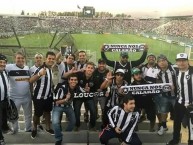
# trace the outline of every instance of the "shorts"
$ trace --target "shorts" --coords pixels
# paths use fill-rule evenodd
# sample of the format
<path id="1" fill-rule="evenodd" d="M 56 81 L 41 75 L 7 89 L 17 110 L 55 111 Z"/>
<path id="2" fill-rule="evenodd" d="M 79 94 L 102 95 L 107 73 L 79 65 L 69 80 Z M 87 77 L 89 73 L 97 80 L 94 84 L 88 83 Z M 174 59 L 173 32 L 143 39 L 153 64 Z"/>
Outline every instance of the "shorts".
<path id="1" fill-rule="evenodd" d="M 34 106 L 34 115 L 38 117 L 41 117 L 43 114 L 43 112 L 48 112 L 52 111 L 53 103 L 53 99 L 51 96 L 50 98 L 44 99 L 38 99 L 34 98 L 33 100 Z"/>
<path id="2" fill-rule="evenodd" d="M 158 95 L 156 95 L 154 99 L 155 101 L 157 113 L 161 113 L 165 114 L 169 112 L 170 112 L 170 108 L 172 107 L 173 109 L 176 101 L 176 97 L 170 96 L 164 96 L 160 94 Z"/>

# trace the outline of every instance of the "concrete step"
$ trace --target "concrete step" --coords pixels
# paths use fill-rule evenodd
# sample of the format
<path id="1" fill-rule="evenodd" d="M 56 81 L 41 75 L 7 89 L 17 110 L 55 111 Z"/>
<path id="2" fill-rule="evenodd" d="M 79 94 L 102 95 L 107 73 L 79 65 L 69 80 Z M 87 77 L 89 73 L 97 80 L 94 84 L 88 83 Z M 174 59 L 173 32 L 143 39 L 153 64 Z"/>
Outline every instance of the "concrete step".
<path id="1" fill-rule="evenodd" d="M 141 130 L 149 130 L 149 121 L 145 121 L 143 122 L 138 124 L 138 129 Z M 85 123 L 82 119 L 81 122 L 80 130 L 86 130 L 87 128 L 87 123 Z M 98 131 L 101 127 L 102 123 L 100 119 L 98 119 L 96 123 L 96 128 Z M 64 131 L 66 127 L 68 123 L 69 122 L 64 120 L 66 119 L 63 119 L 61 123 L 61 124 Z M 23 121 L 19 121 L 20 129 L 23 130 L 24 130 L 25 126 L 25 122 Z M 44 127 L 46 126 L 44 124 L 40 124 Z M 156 130 L 158 128 L 156 124 L 155 127 Z M 171 129 L 170 127 L 169 129 Z"/>
<path id="2" fill-rule="evenodd" d="M 31 133 L 25 132 L 20 132 L 14 135 L 4 134 L 5 139 L 8 144 L 20 143 L 25 144 L 34 144 L 45 143 L 54 143 L 54 136 L 52 136 L 49 134 L 43 131 L 39 131 L 41 132 L 38 132 L 37 136 L 35 139 L 31 139 Z M 89 137 L 89 142 L 92 143 L 99 143 L 99 132 L 93 132 L 85 130 L 82 130 L 78 132 L 63 132 L 64 135 L 63 140 L 64 143 L 87 143 L 88 135 Z M 167 132 L 162 136 L 157 135 L 157 133 L 155 132 L 142 131 L 138 131 L 137 133 L 142 142 L 147 143 L 165 143 L 170 140 L 171 140 L 172 136 L 172 134 L 171 132 Z M 112 139 L 110 142 L 119 144 L 118 140 L 116 139 Z"/>
<path id="3" fill-rule="evenodd" d="M 143 145 L 166 145 L 166 143 L 143 143 Z M 63 145 L 76 145 L 78 144 L 76 143 L 63 143 Z M 35 145 L 33 144 L 5 144 L 8 145 Z M 89 145 L 102 145 L 99 143 L 89 143 Z M 37 144 L 40 145 L 53 145 L 53 143 L 49 143 L 47 144 Z M 78 145 L 87 145 L 87 143 L 79 143 Z M 181 143 L 178 145 L 187 145 L 187 143 Z M 111 143 L 113 144 L 108 144 L 111 145 L 118 145 L 115 143 Z"/>

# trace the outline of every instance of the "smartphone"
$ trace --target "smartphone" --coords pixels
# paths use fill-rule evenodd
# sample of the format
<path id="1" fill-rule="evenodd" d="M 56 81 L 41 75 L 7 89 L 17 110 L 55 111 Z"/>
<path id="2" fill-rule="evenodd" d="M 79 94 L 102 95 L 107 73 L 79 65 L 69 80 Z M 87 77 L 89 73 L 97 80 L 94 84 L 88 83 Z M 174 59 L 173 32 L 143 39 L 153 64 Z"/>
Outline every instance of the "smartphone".
<path id="1" fill-rule="evenodd" d="M 61 51 L 62 56 L 64 56 L 66 51 L 66 47 L 61 47 L 60 51 Z"/>

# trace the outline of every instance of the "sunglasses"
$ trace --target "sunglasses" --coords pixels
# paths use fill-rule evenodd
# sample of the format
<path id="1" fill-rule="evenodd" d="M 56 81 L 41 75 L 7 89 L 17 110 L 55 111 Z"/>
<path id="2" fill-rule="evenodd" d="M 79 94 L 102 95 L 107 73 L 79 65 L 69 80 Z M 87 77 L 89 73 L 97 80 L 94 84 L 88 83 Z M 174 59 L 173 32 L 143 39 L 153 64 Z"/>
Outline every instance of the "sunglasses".
<path id="1" fill-rule="evenodd" d="M 125 75 L 121 73 L 117 73 L 116 76 L 120 76 L 123 77 Z"/>
<path id="2" fill-rule="evenodd" d="M 122 56 L 123 59 L 126 59 L 124 58 L 128 59 L 128 56 Z"/>

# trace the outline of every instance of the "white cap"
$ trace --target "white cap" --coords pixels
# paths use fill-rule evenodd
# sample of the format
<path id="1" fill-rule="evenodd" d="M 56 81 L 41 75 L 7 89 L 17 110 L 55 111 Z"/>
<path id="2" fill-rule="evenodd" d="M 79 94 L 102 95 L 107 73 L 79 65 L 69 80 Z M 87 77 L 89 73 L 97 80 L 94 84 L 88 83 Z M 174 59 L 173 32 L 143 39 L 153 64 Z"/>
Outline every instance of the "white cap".
<path id="1" fill-rule="evenodd" d="M 37 57 L 42 57 L 43 59 L 43 55 L 39 53 L 36 53 L 35 55 L 35 59 Z"/>
<path id="2" fill-rule="evenodd" d="M 116 74 L 117 73 L 121 73 L 125 74 L 125 71 L 122 69 L 117 69 L 115 73 Z"/>
<path id="3" fill-rule="evenodd" d="M 188 60 L 188 55 L 185 53 L 179 53 L 178 55 L 177 53 L 176 60 L 180 59 L 184 59 Z"/>

